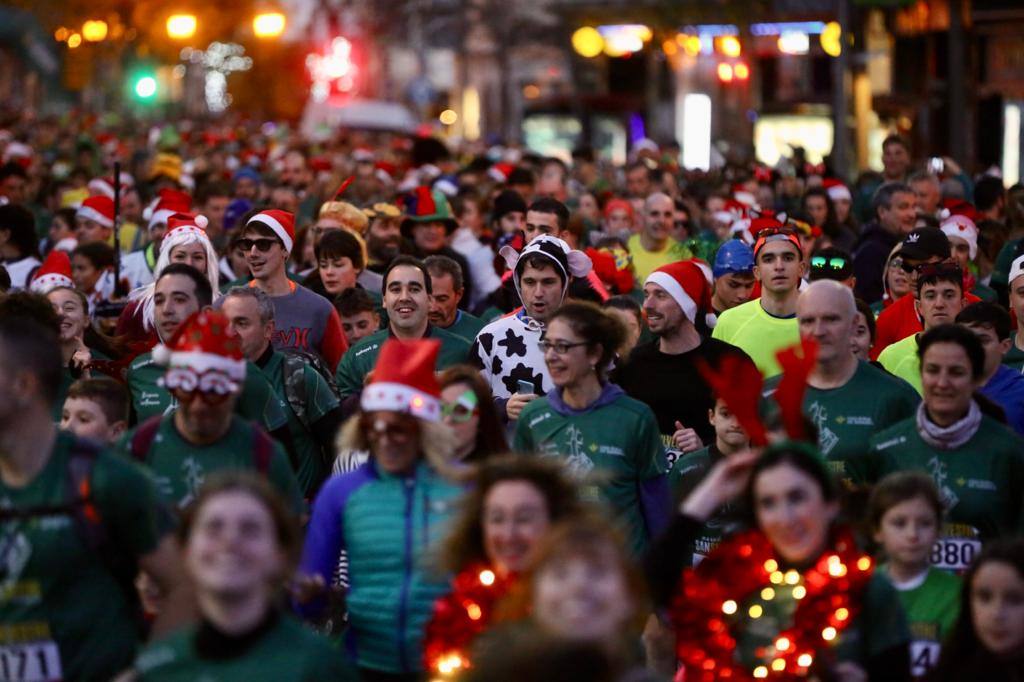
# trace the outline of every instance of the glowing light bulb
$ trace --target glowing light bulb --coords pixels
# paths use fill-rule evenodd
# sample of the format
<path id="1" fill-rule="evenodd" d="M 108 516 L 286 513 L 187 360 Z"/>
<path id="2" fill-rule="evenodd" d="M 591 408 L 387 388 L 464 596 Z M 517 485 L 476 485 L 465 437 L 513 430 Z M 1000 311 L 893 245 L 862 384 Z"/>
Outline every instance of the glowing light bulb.
<path id="1" fill-rule="evenodd" d="M 748 613 L 751 618 L 756 619 L 760 617 L 763 613 L 763 608 L 759 605 L 755 604 L 749 608 Z"/>
<path id="2" fill-rule="evenodd" d="M 479 575 L 479 579 L 482 584 L 488 586 L 492 585 L 495 581 L 495 574 L 490 570 L 483 570 Z"/>
<path id="3" fill-rule="evenodd" d="M 780 637 L 775 643 L 775 648 L 779 651 L 786 651 L 790 648 L 791 643 L 789 639 L 785 637 Z"/>
<path id="4" fill-rule="evenodd" d="M 823 629 L 822 632 L 822 638 L 827 641 L 831 641 L 835 639 L 838 633 L 835 628 L 830 626 Z"/>
<path id="5" fill-rule="evenodd" d="M 764 600 L 769 601 L 773 599 L 775 595 L 775 590 L 770 587 L 765 587 L 761 592 L 761 598 Z"/>
<path id="6" fill-rule="evenodd" d="M 724 614 L 731 615 L 737 612 L 738 608 L 737 601 L 729 600 L 723 603 L 722 608 Z"/>

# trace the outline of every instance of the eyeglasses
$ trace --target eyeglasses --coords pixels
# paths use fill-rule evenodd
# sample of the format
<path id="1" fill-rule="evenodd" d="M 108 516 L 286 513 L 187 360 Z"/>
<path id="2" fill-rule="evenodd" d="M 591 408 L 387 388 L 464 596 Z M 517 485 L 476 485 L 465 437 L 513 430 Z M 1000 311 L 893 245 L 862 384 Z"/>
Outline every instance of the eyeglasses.
<path id="1" fill-rule="evenodd" d="M 812 256 L 810 260 L 811 267 L 817 269 L 823 269 L 827 268 L 838 271 L 844 270 L 848 262 L 846 258 L 837 256 L 828 257 L 822 256 Z"/>
<path id="2" fill-rule="evenodd" d="M 539 348 L 544 355 L 551 349 L 558 355 L 566 355 L 570 349 L 581 346 L 588 346 L 589 342 L 582 342 L 572 343 L 564 341 L 560 341 L 550 342 L 545 339 L 541 339 L 538 343 Z"/>
<path id="3" fill-rule="evenodd" d="M 247 252 L 251 250 L 255 246 L 259 252 L 267 252 L 275 245 L 280 243 L 279 240 L 270 238 L 259 238 L 255 239 L 243 238 L 236 242 L 237 246 Z"/>
<path id="4" fill-rule="evenodd" d="M 187 390 L 176 388 L 170 391 L 173 397 L 181 404 L 190 404 L 196 400 L 201 398 L 204 403 L 211 406 L 217 406 L 222 404 L 231 397 L 232 393 L 222 393 L 209 391 L 191 390 Z"/>

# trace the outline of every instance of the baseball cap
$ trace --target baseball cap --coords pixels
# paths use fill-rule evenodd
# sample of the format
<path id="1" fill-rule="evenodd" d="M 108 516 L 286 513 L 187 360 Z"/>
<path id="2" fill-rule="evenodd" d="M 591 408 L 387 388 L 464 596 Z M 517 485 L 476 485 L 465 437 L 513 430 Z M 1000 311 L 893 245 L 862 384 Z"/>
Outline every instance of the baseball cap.
<path id="1" fill-rule="evenodd" d="M 936 256 L 945 259 L 950 257 L 950 246 L 948 238 L 940 229 L 932 227 L 923 227 L 912 230 L 904 239 L 899 250 L 899 254 L 903 259 L 924 260 Z"/>
<path id="2" fill-rule="evenodd" d="M 1012 263 L 1007 280 L 1010 285 L 1016 278 L 1024 274 L 1024 254 L 1016 258 Z"/>

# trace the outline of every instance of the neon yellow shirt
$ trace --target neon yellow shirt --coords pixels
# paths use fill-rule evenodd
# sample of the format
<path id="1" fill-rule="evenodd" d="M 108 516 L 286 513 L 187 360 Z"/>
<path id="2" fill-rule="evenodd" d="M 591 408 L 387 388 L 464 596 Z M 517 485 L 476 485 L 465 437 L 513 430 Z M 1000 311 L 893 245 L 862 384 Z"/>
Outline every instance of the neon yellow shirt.
<path id="1" fill-rule="evenodd" d="M 918 343 L 916 333 L 886 347 L 878 357 L 879 363 L 890 373 L 907 381 L 919 394 L 923 394 L 920 366 L 920 360 L 918 356 Z"/>
<path id="2" fill-rule="evenodd" d="M 641 242 L 640 234 L 634 234 L 628 238 L 627 247 L 631 256 L 637 281 L 641 285 L 652 272 L 663 265 L 692 258 L 692 254 L 689 249 L 680 242 L 671 238 L 661 251 L 650 251 L 644 248 Z"/>
<path id="3" fill-rule="evenodd" d="M 759 298 L 724 311 L 720 316 L 712 334 L 713 337 L 741 348 L 750 356 L 765 378 L 781 373 L 781 369 L 774 355 L 780 350 L 798 344 L 800 340 L 797 317 L 780 318 L 769 314 L 762 307 Z"/>

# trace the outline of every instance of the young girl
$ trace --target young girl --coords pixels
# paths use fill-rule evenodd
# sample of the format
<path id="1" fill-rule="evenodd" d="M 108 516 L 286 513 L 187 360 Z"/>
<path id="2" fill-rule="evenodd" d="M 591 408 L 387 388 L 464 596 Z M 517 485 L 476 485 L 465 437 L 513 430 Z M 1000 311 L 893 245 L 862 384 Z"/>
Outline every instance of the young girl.
<path id="1" fill-rule="evenodd" d="M 884 552 L 886 561 L 882 568 L 899 594 L 911 633 L 911 671 L 915 679 L 920 679 L 936 666 L 942 642 L 950 632 L 959 610 L 960 578 L 930 566 L 930 555 L 938 537 L 943 515 L 943 508 L 936 486 L 927 474 L 909 471 L 890 474 L 873 489 L 868 508 L 872 534 Z"/>
<path id="2" fill-rule="evenodd" d="M 945 644 L 933 678 L 933 682 L 950 682 L 964 680 L 1024 680 L 1024 540 L 995 540 L 984 548 L 971 568 L 965 574 L 959 616 L 951 636 Z"/>

